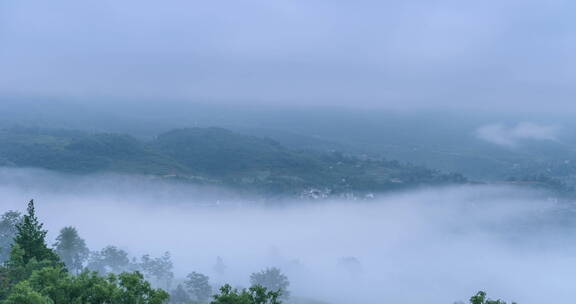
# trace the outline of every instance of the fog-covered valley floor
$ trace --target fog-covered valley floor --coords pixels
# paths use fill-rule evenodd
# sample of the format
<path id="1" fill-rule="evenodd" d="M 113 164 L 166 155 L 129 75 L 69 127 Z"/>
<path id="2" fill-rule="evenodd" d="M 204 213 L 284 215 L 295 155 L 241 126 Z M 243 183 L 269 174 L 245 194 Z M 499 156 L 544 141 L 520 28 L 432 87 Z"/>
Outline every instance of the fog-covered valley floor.
<path id="1" fill-rule="evenodd" d="M 146 253 L 157 255 L 170 250 L 175 264 L 176 276 L 184 276 L 193 270 L 209 274 L 213 283 L 229 282 L 236 286 L 247 286 L 250 273 L 272 266 L 278 267 L 290 278 L 292 295 L 320 300 L 330 303 L 452 303 L 466 300 L 478 290 L 485 290 L 491 296 L 523 303 L 566 303 L 573 298 L 573 282 L 576 275 L 576 249 L 569 205 L 556 202 L 539 193 L 507 188 L 479 186 L 429 189 L 378 196 L 370 201 L 269 201 L 236 196 L 228 191 L 165 183 L 148 178 L 104 175 L 83 177 L 60 175 L 38 170 L 2 169 L 0 173 L 0 211 L 25 209 L 25 203 L 32 198 L 36 199 L 38 215 L 48 228 L 51 243 L 62 226 L 75 226 L 93 251 L 113 244 L 136 256 Z M 214 274 L 213 266 L 220 255 L 227 267 L 223 275 Z"/>

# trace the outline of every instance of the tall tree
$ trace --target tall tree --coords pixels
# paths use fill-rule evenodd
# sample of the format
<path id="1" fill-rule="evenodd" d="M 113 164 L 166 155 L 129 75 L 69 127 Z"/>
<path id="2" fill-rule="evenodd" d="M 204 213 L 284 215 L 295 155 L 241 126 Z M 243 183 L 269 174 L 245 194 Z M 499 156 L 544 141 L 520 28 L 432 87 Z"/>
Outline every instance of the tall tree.
<path id="1" fill-rule="evenodd" d="M 209 282 L 209 277 L 203 274 L 195 272 L 191 272 L 187 277 L 187 280 L 184 282 L 189 293 L 194 296 L 196 301 L 203 303 L 207 303 L 210 298 L 212 294 L 212 288 Z"/>
<path id="2" fill-rule="evenodd" d="M 48 231 L 43 229 L 43 224 L 39 222 L 36 216 L 34 202 L 32 199 L 28 204 L 27 211 L 22 220 L 22 222 L 16 225 L 17 233 L 16 237 L 14 238 L 14 242 L 23 252 L 22 260 L 25 264 L 29 262 L 33 259 L 37 261 L 41 261 L 45 260 L 55 262 L 59 262 L 59 258 L 51 249 L 47 247 L 45 239 Z"/>
<path id="3" fill-rule="evenodd" d="M 173 268 L 173 264 L 171 260 L 171 256 L 169 252 L 165 252 L 163 256 L 156 258 L 151 257 L 150 255 L 143 255 L 139 264 L 139 267 L 147 278 L 157 285 L 167 289 L 168 291 L 170 288 L 174 277 Z"/>
<path id="4" fill-rule="evenodd" d="M 74 227 L 65 227 L 60 232 L 54 245 L 56 253 L 57 253 L 68 269 L 72 273 L 77 274 L 82 271 L 84 263 L 88 258 L 90 251 L 86 246 L 85 242 L 79 235 L 77 231 Z"/>

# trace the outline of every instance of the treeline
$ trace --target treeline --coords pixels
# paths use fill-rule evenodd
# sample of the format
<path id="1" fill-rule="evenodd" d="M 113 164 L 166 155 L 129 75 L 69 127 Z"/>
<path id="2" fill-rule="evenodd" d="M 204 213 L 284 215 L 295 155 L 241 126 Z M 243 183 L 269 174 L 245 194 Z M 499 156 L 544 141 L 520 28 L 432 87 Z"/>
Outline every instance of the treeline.
<path id="1" fill-rule="evenodd" d="M 215 294 L 207 276 L 196 272 L 190 273 L 182 283 L 172 288 L 174 277 L 172 270 L 173 266 L 168 253 L 158 258 L 145 255 L 138 259 L 130 259 L 125 251 L 112 246 L 107 247 L 97 252 L 90 252 L 74 227 L 62 228 L 53 247 L 49 247 L 46 242 L 47 232 L 36 216 L 34 202 L 30 200 L 26 214 L 10 211 L 3 214 L 0 220 L 0 256 L 2 263 L 0 270 L 0 303 L 5 304 L 160 304 L 168 303 L 179 304 L 201 303 L 226 304 L 278 304 L 289 295 L 287 278 L 275 267 L 251 275 L 252 288 L 237 290 L 226 284 L 220 287 L 220 293 Z"/>
<path id="2" fill-rule="evenodd" d="M 99 251 L 91 252 L 74 227 L 66 227 L 61 230 L 53 246 L 49 247 L 46 242 L 47 231 L 36 215 L 34 201 L 29 201 L 25 215 L 14 211 L 5 212 L 0 219 L 0 304 L 209 304 L 280 304 L 284 301 L 290 302 L 289 279 L 277 268 L 268 268 L 250 275 L 250 289 L 236 289 L 227 284 L 215 287 L 210 282 L 210 278 L 202 273 L 192 272 L 183 279 L 175 279 L 172 263 L 169 252 L 157 258 L 146 254 L 138 259 L 129 257 L 125 251 L 111 245 Z M 500 300 L 489 300 L 484 292 L 480 292 L 470 299 L 470 304 L 507 304 Z M 220 257 L 214 267 L 215 272 L 224 273 L 226 266 Z"/>

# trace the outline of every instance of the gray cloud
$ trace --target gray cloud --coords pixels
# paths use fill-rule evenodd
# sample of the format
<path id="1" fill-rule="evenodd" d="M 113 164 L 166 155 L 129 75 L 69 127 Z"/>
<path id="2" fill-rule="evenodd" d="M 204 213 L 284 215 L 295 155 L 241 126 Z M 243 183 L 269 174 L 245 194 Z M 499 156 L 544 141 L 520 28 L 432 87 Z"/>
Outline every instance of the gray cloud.
<path id="1" fill-rule="evenodd" d="M 568 106 L 573 95 L 575 42 L 574 23 L 571 13 L 574 3 L 567 1 L 486 1 L 478 2 L 409 0 L 401 2 L 297 0 L 265 1 L 261 0 L 219 1 L 83 1 L 59 0 L 42 3 L 32 1 L 11 0 L 2 2 L 0 9 L 0 92 L 7 94 L 32 94 L 83 98 L 114 97 L 146 98 L 150 99 L 169 98 L 249 103 L 338 105 L 404 107 L 491 107 L 496 110 L 527 109 L 541 109 L 543 101 L 551 108 Z"/>

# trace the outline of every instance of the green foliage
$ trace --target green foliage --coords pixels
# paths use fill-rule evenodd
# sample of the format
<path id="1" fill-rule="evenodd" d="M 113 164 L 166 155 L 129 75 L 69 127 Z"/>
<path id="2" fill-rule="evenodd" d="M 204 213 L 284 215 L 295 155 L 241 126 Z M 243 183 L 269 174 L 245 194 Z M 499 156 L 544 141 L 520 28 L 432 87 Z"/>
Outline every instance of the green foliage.
<path id="1" fill-rule="evenodd" d="M 0 265 L 9 259 L 10 253 L 11 248 L 15 237 L 17 233 L 17 229 L 16 227 L 22 220 L 22 216 L 19 212 L 13 211 L 8 211 L 3 214 L 0 218 Z"/>
<path id="2" fill-rule="evenodd" d="M 0 163 L 11 166 L 43 168 L 62 172 L 85 173 L 108 171 L 149 174 L 168 174 L 180 172 L 179 165 L 152 150 L 144 143 L 128 135 L 102 133 L 97 135 L 78 131 L 54 130 L 22 129 L 10 129 L 8 130 L 0 130 Z"/>
<path id="3" fill-rule="evenodd" d="M 268 268 L 260 272 L 255 273 L 251 274 L 250 279 L 250 283 L 254 286 L 261 286 L 269 290 L 281 292 L 283 299 L 289 299 L 290 293 L 288 290 L 290 283 L 288 279 L 285 275 L 281 273 L 280 269 L 274 267 L 272 268 Z"/>
<path id="4" fill-rule="evenodd" d="M 45 239 L 46 237 L 47 231 L 43 229 L 43 225 L 38 220 L 35 214 L 34 200 L 31 200 L 28 205 L 27 212 L 24 216 L 22 222 L 16 225 L 17 230 L 17 234 L 14 239 L 14 243 L 19 246 L 23 253 L 21 263 L 26 264 L 32 260 L 41 261 L 46 260 L 54 262 L 59 262 L 59 258 L 52 250 L 47 247 Z"/>
<path id="5" fill-rule="evenodd" d="M 71 275 L 61 268 L 48 267 L 35 271 L 29 279 L 21 282 L 16 285 L 7 300 L 28 297 L 32 299 L 41 299 L 47 302 L 38 302 L 38 303 L 103 304 L 161 304 L 167 302 L 168 294 L 161 290 L 152 288 L 140 273 L 124 273 L 118 276 L 112 274 L 107 277 L 102 277 L 94 273 L 85 272 L 77 276 Z"/>
<path id="6" fill-rule="evenodd" d="M 16 230 L 16 234 L 11 249 L 9 258 L 5 263 L 4 267 L 0 267 L 0 300 L 5 298 L 11 294 L 11 290 L 20 290 L 22 299 L 27 298 L 31 301 L 40 301 L 38 297 L 33 293 L 28 292 L 27 286 L 21 286 L 17 288 L 18 284 L 26 280 L 36 271 L 48 267 L 61 267 L 63 266 L 54 252 L 48 248 L 45 242 L 47 231 L 43 229 L 43 224 L 38 221 L 35 212 L 34 201 L 29 201 L 27 208 L 27 212 L 15 226 Z M 14 297 L 15 301 L 20 297 Z"/>
<path id="7" fill-rule="evenodd" d="M 501 300 L 493 300 L 487 299 L 487 295 L 484 291 L 479 291 L 477 294 L 470 298 L 470 303 L 473 304 L 505 304 L 507 303 Z M 517 304 L 514 302 L 510 303 L 513 304 Z"/>
<path id="8" fill-rule="evenodd" d="M 168 300 L 169 296 L 165 291 L 158 289 L 153 289 L 149 282 L 145 281 L 144 276 L 138 272 L 132 273 L 123 273 L 118 276 L 118 283 L 119 291 L 116 293 L 114 298 L 118 304 L 160 304 L 164 303 Z M 112 282 L 116 282 L 113 279 Z"/>
<path id="9" fill-rule="evenodd" d="M 45 239 L 47 232 L 36 216 L 33 200 L 29 202 L 27 213 L 16 227 L 17 233 L 8 260 L 0 270 L 0 303 L 5 304 L 158 304 L 166 303 L 169 297 L 165 291 L 153 288 L 140 272 L 116 274 L 111 274 L 105 277 L 99 275 L 95 272 L 84 272 L 78 275 L 74 275 L 81 268 L 88 251 L 83 241 L 78 235 L 76 230 L 71 227 L 64 228 L 57 239 L 56 248 L 63 259 L 74 270 L 71 274 L 59 260 L 56 254 L 46 246 Z M 103 260 L 107 263 L 104 268 L 112 264 L 111 269 L 118 270 L 126 257 L 125 253 L 113 247 L 108 247 L 102 251 Z"/>
<path id="10" fill-rule="evenodd" d="M 212 288 L 209 282 L 209 277 L 203 274 L 195 272 L 191 272 L 193 273 L 188 274 L 187 279 L 184 283 L 188 291 L 194 298 L 197 302 L 204 303 L 208 302 L 212 294 Z"/>
<path id="11" fill-rule="evenodd" d="M 214 300 L 210 304 L 279 304 L 283 303 L 278 299 L 281 295 L 281 291 L 268 291 L 265 287 L 259 286 L 251 286 L 248 290 L 244 289 L 240 291 L 236 289 L 234 289 L 229 285 L 224 285 L 220 290 L 220 294 L 214 296 Z"/>
<path id="12" fill-rule="evenodd" d="M 6 262 L 6 266 L 1 271 L 6 274 L 2 279 L 2 284 L 5 288 L 9 288 L 19 282 L 27 279 L 31 276 L 33 272 L 48 267 L 60 267 L 62 263 L 56 263 L 51 260 L 44 260 L 38 261 L 34 258 L 27 263 L 24 262 L 25 251 L 17 244 L 15 244 L 12 249 L 10 259 Z"/>
<path id="13" fill-rule="evenodd" d="M 31 288 L 29 282 L 25 281 L 16 285 L 13 290 L 9 297 L 2 304 L 54 304 L 54 301 L 36 291 Z"/>
<path id="14" fill-rule="evenodd" d="M 77 230 L 73 227 L 65 227 L 60 232 L 54 245 L 56 253 L 58 254 L 60 258 L 65 264 L 68 270 L 76 274 L 82 271 L 84 263 L 87 259 L 90 253 L 85 244 L 85 242 L 78 234 Z"/>

